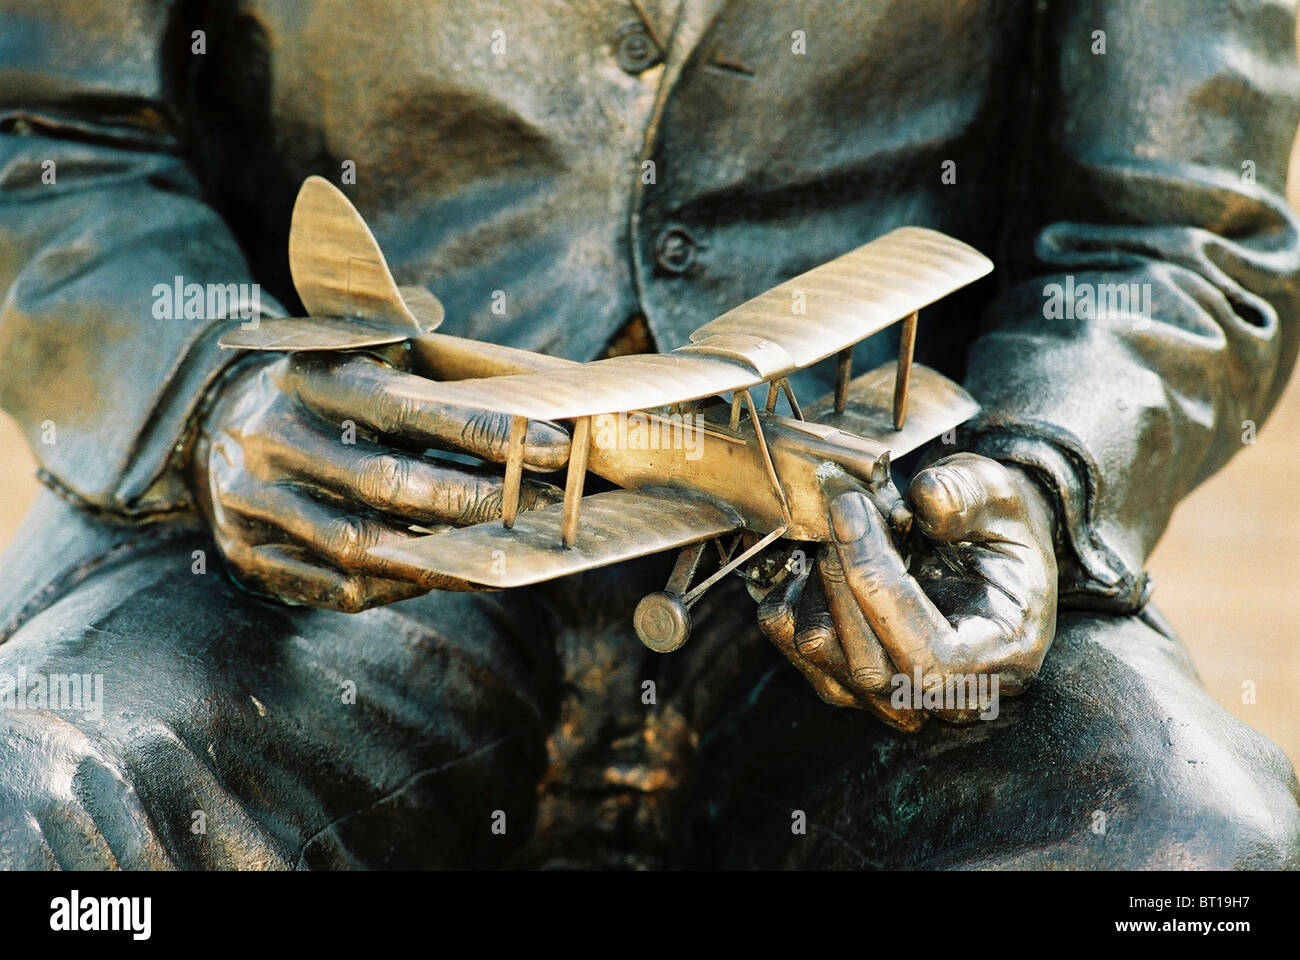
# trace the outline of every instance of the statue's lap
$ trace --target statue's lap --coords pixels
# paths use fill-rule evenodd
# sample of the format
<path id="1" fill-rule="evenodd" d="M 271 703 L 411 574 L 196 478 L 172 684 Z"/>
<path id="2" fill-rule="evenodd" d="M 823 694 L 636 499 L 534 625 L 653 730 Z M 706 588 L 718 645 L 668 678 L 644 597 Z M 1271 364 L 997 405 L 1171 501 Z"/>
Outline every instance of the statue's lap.
<path id="1" fill-rule="evenodd" d="M 13 702 L 0 715 L 0 864 L 7 866 L 387 866 L 573 863 L 884 866 L 1275 866 L 1300 861 L 1295 776 L 1279 749 L 1215 705 L 1196 680 L 1179 644 L 1136 617 L 1064 613 L 1043 673 L 1028 695 L 1001 700 L 999 718 L 960 729 L 932 721 L 918 736 L 895 735 L 864 714 L 826 707 L 759 637 L 744 597 L 721 591 L 685 650 L 662 658 L 640 649 L 619 610 L 644 585 L 645 569 L 572 582 L 560 589 L 483 595 L 439 594 L 357 615 L 279 606 L 250 596 L 229 581 L 201 533 L 102 531 L 71 508 L 47 503 L 4 562 L 27 580 L 0 610 L 22 623 L 0 647 L 0 679 L 88 678 L 77 710 Z M 194 550 L 205 550 L 206 572 L 196 573 Z"/>

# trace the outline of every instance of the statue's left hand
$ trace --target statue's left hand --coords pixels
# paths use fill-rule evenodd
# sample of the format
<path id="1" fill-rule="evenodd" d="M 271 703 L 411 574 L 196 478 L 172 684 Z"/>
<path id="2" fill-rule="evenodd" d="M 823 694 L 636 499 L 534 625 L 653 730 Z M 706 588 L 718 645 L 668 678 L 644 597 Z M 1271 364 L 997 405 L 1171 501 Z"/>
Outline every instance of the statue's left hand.
<path id="1" fill-rule="evenodd" d="M 910 696 L 901 707 L 891 702 L 897 675 L 947 678 L 998 677 L 997 694 L 1017 695 L 1033 680 L 1054 637 L 1058 575 L 1052 540 L 1052 509 L 1044 492 L 1019 468 L 965 452 L 939 461 L 916 474 L 907 494 L 921 535 L 909 567 L 892 540 L 887 523 L 864 494 L 845 492 L 832 501 L 829 518 L 834 539 L 823 551 L 814 570 L 777 587 L 763 600 L 758 616 L 766 634 L 829 704 L 867 709 L 900 730 L 916 730 L 923 723 L 925 711 L 915 709 Z M 950 721 L 969 722 L 980 714 L 981 706 L 957 710 L 948 706 L 930 711 Z"/>

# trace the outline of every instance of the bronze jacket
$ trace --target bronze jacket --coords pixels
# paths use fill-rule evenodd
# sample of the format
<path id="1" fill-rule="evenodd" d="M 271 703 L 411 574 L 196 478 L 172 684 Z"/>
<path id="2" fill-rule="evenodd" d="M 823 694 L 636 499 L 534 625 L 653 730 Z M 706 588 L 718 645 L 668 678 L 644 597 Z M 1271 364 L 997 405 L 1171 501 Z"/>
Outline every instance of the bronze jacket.
<path id="1" fill-rule="evenodd" d="M 582 0 L 578 2 L 395 0 L 2 0 L 0 11 L 0 402 L 24 426 L 47 482 L 96 510 L 144 518 L 188 506 L 182 463 L 196 408 L 231 358 L 214 345 L 230 318 L 155 319 L 155 286 L 173 282 L 260 283 L 264 310 L 296 309 L 284 257 L 288 214 L 298 183 L 313 172 L 342 184 L 371 223 L 403 283 L 425 282 L 448 306 L 448 331 L 580 358 L 597 357 L 632 315 L 644 314 L 659 348 L 676 347 L 696 325 L 772 285 L 904 223 L 940 228 L 987 252 L 998 264 L 993 279 L 922 316 L 918 358 L 962 378 L 984 407 L 962 440 L 969 448 L 1033 466 L 1060 499 L 1063 602 L 1130 610 L 1145 599 L 1142 566 L 1178 499 L 1227 460 L 1277 399 L 1297 354 L 1298 234 L 1283 194 L 1299 94 L 1292 4 L 1270 0 L 859 0 Z M 1128 307 L 1089 311 L 1086 298 L 1132 291 Z M 862 363 L 888 355 L 892 345 L 869 342 Z"/>

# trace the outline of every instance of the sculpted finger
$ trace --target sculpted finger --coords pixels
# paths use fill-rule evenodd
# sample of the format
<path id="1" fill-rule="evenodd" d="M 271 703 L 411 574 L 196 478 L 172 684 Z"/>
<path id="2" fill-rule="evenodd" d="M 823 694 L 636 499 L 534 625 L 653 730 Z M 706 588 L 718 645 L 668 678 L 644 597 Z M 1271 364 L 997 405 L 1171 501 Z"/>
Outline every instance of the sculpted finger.
<path id="1" fill-rule="evenodd" d="M 946 663 L 954 642 L 952 627 L 908 572 L 878 513 L 864 495 L 855 491 L 843 494 L 832 501 L 829 520 L 846 582 L 873 631 L 898 669 L 909 674 L 919 667 L 923 673 L 935 672 L 936 664 Z"/>
<path id="2" fill-rule="evenodd" d="M 845 494 L 831 504 L 831 523 L 848 583 L 868 621 L 893 661 L 904 675 L 938 676 L 945 681 L 998 673 L 1003 692 L 1012 693 L 1022 689 L 1040 664 L 1051 634 L 1034 628 L 1019 604 L 999 584 L 977 579 L 956 581 L 973 597 L 954 618 L 955 628 L 906 569 L 879 516 L 859 493 Z"/>
<path id="3" fill-rule="evenodd" d="M 932 539 L 948 543 L 967 541 L 979 542 L 1022 539 L 1025 522 L 1023 506 L 1006 467 L 996 461 L 970 453 L 961 453 L 943 459 L 917 473 L 909 486 L 908 495 L 915 521 L 923 533 Z"/>
<path id="4" fill-rule="evenodd" d="M 831 547 L 824 552 L 818 563 L 827 603 L 847 666 L 849 685 L 855 692 L 868 695 L 889 689 L 890 679 L 895 671 L 884 649 L 872 630 L 846 581 L 844 570 L 837 551 Z"/>
<path id="5" fill-rule="evenodd" d="M 309 550 L 328 565 L 358 576 L 400 580 L 418 584 L 426 589 L 438 585 L 427 573 L 370 553 L 372 547 L 399 543 L 412 538 L 414 534 L 381 522 L 343 511 L 315 499 L 302 490 L 284 484 L 226 491 L 224 502 L 225 510 L 238 516 L 248 531 L 245 539 L 258 545 L 278 544 L 287 539 Z"/>
<path id="6" fill-rule="evenodd" d="M 842 685 L 849 679 L 849 668 L 842 649 L 820 575 L 809 577 L 796 612 L 796 625 L 794 643 L 797 655 L 805 662 Z"/>
<path id="7" fill-rule="evenodd" d="M 759 605 L 758 616 L 761 629 L 777 648 L 805 678 L 824 702 L 834 706 L 858 706 L 855 697 L 836 681 L 800 656 L 796 649 L 797 608 L 810 577 L 805 573 L 797 577 L 791 577 L 771 591 Z"/>
<path id="8" fill-rule="evenodd" d="M 1049 649 L 1054 632 L 1054 616 L 1046 617 L 1036 612 L 1009 611 L 1004 615 L 997 615 L 997 604 L 1006 602 L 1006 595 L 994 587 L 989 587 L 987 614 L 964 618 L 957 623 L 957 641 L 963 649 L 969 651 L 969 658 L 951 669 L 998 675 L 1002 692 L 1012 696 L 1021 693 L 1035 678 Z"/>
<path id="9" fill-rule="evenodd" d="M 423 594 L 429 589 L 416 584 L 341 572 L 313 562 L 303 550 L 289 545 L 265 544 L 234 551 L 235 557 L 228 557 L 241 585 L 251 591 L 285 603 L 331 609 L 351 613 Z"/>
<path id="10" fill-rule="evenodd" d="M 946 548 L 954 572 L 930 571 L 932 579 L 921 573 L 930 597 L 955 627 L 956 649 L 962 651 L 962 662 L 980 673 L 999 672 L 1006 693 L 1019 692 L 1035 675 L 1050 644 L 1055 628 L 1057 576 L 1048 505 L 1033 481 L 992 460 L 966 453 L 945 459 L 917 476 L 912 492 L 915 513 L 922 532 L 955 545 Z"/>
<path id="11" fill-rule="evenodd" d="M 294 478 L 304 479 L 351 502 L 360 502 L 385 513 L 415 521 L 467 525 L 501 517 L 505 481 L 498 472 L 490 468 L 439 462 L 362 441 L 342 445 L 334 435 L 300 422 L 285 427 L 284 434 L 267 455 L 281 472 Z M 563 501 L 562 491 L 548 484 L 526 479 L 521 486 L 520 509 L 527 510 Z"/>
<path id="12" fill-rule="evenodd" d="M 926 721 L 926 712 L 908 707 L 904 708 L 894 707 L 888 694 L 860 695 L 857 699 L 857 705 L 900 732 L 913 733 L 921 729 Z"/>
<path id="13" fill-rule="evenodd" d="M 286 372 L 291 388 L 306 405 L 334 424 L 350 419 L 370 432 L 418 446 L 451 449 L 499 463 L 506 459 L 511 417 L 496 413 L 462 409 L 424 399 L 426 379 L 390 368 L 372 357 L 354 354 L 300 354 L 293 358 Z M 569 436 L 562 428 L 544 421 L 529 421 L 525 441 L 525 467 L 548 472 L 562 467 L 568 458 Z"/>
<path id="14" fill-rule="evenodd" d="M 808 575 L 790 577 L 778 585 L 767 594 L 760 603 L 757 610 L 757 617 L 761 630 L 776 646 L 784 651 L 787 646 L 792 647 L 795 628 L 795 620 L 796 608 Z"/>

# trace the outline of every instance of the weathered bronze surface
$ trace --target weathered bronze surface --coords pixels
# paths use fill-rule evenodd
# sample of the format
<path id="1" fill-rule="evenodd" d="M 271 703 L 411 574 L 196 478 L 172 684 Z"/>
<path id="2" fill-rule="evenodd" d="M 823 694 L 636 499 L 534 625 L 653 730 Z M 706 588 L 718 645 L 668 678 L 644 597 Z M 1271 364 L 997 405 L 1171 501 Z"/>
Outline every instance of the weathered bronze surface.
<path id="1" fill-rule="evenodd" d="M 1178 500 L 1240 449 L 1243 428 L 1266 418 L 1298 353 L 1300 235 L 1282 192 L 1300 101 L 1291 4 L 1267 2 L 830 2 L 345 3 L 329 0 L 1 0 L 0 5 L 0 403 L 24 427 L 49 489 L 4 560 L 0 590 L 0 676 L 102 675 L 100 710 L 7 705 L 0 716 L 0 865 L 41 867 L 704 866 L 1284 866 L 1300 861 L 1296 778 L 1278 751 L 1212 703 L 1153 606 L 1143 566 Z M 996 273 L 930 305 L 913 255 L 877 277 L 888 327 L 856 346 L 862 315 L 792 308 L 791 278 L 889 240 L 902 227 L 988 253 Z M 685 457 L 668 468 L 596 441 L 596 416 L 629 407 L 697 413 L 738 459 L 736 489 Z M 894 680 L 911 675 L 998 677 L 1006 698 L 992 717 L 946 702 L 894 701 Z M 303 206 L 334 226 L 306 248 L 313 282 L 301 284 L 292 205 L 310 176 L 335 184 L 365 217 L 340 211 L 323 183 Z M 590 569 L 532 587 L 463 589 L 531 571 L 542 557 L 593 557 Z M 817 461 L 849 461 L 850 488 L 788 479 Z M 897 424 L 940 441 L 886 470 Z M 686 546 L 706 535 L 719 544 L 602 567 L 628 547 Z M 961 389 L 980 410 L 951 436 L 940 418 Z M 507 571 L 481 570 L 480 536 L 498 545 Z M 760 331 L 742 304 L 778 290 Z M 594 436 L 576 445 L 555 416 Z"/>
<path id="2" fill-rule="evenodd" d="M 905 454 L 969 419 L 979 408 L 962 389 L 929 369 L 916 385 L 924 415 L 904 434 L 918 309 L 985 275 L 993 265 L 975 251 L 944 235 L 911 227 L 893 232 L 753 298 L 691 333 L 690 343 L 664 356 L 625 356 L 558 367 L 544 357 L 446 336 L 425 344 L 424 354 L 440 368 L 439 381 L 407 378 L 407 389 L 389 395 L 419 409 L 449 406 L 511 416 L 500 526 L 491 521 L 376 546 L 374 556 L 409 569 L 412 581 L 472 587 L 518 587 L 683 546 L 714 538 L 730 559 L 695 590 L 688 576 L 665 594 L 675 603 L 671 632 L 650 630 L 644 601 L 636 615 L 638 635 L 653 650 L 679 649 L 690 631 L 685 612 L 709 586 L 777 540 L 829 542 L 830 498 L 856 490 L 865 493 L 900 538 L 908 532 L 912 517 L 890 477 L 889 457 Z M 289 255 L 292 278 L 309 318 L 271 318 L 221 337 L 225 348 L 287 352 L 361 350 L 419 339 L 442 321 L 441 305 L 421 287 L 427 320 L 417 320 L 368 227 L 343 193 L 317 176 L 301 187 L 290 224 Z M 881 386 L 880 370 L 850 384 L 848 364 L 838 366 L 836 429 L 805 420 L 788 378 L 801 368 L 841 352 L 901 319 L 904 327 L 887 425 L 866 439 L 845 428 L 851 399 L 857 423 L 882 422 L 883 402 L 863 390 Z M 518 524 L 528 420 L 571 420 L 574 425 L 563 504 L 537 510 Z M 588 470 L 636 494 L 597 494 L 587 525 L 582 524 L 584 476 Z M 759 538 L 747 551 L 727 551 L 718 536 L 743 530 Z M 749 389 L 767 383 L 767 411 L 756 411 Z M 732 392 L 731 417 L 723 401 L 689 404 L 719 392 Z M 779 388 L 784 392 L 792 418 L 775 413 Z M 628 441 L 628 417 L 645 436 L 642 443 Z M 613 442 L 592 442 L 593 419 Z M 743 395 L 750 415 L 743 420 L 734 413 Z"/>

